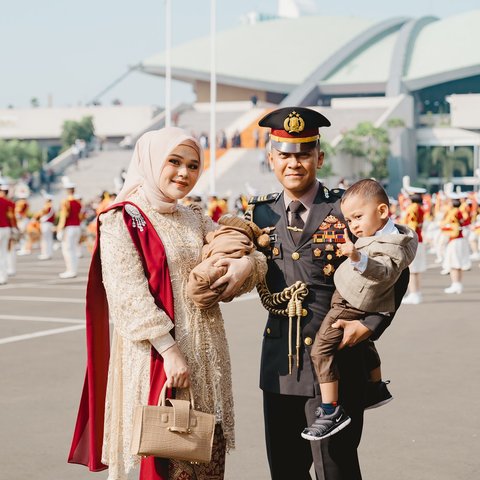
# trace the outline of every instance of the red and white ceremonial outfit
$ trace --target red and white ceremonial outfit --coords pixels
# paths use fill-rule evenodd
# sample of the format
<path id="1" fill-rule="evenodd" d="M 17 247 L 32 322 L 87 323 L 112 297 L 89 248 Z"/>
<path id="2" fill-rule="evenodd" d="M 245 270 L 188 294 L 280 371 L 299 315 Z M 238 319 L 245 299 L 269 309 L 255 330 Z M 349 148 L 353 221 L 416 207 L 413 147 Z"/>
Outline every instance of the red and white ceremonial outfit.
<path id="1" fill-rule="evenodd" d="M 62 233 L 62 252 L 66 267 L 65 272 L 60 276 L 73 277 L 77 275 L 78 267 L 78 246 L 81 234 L 81 225 L 82 206 L 81 202 L 70 195 L 69 198 L 63 201 L 58 228 Z"/>
<path id="2" fill-rule="evenodd" d="M 418 237 L 418 248 L 414 259 L 409 268 L 411 273 L 422 273 L 426 271 L 427 267 L 427 260 L 425 244 L 423 243 L 422 230 L 424 218 L 424 212 L 421 204 L 415 203 L 411 203 L 406 210 L 403 223 L 415 231 Z"/>
<path id="3" fill-rule="evenodd" d="M 0 199 L 0 285 L 7 283 L 8 271 L 7 264 L 8 252 L 8 248 L 11 235 L 11 229 L 14 225 L 13 220 L 14 212 L 12 207 L 12 203 L 6 197 L 2 196 Z"/>
<path id="4" fill-rule="evenodd" d="M 55 218 L 55 211 L 52 204 L 52 200 L 47 200 L 42 210 L 39 215 L 40 228 L 41 232 L 41 253 L 39 257 L 41 259 L 51 259 L 53 252 L 53 234 Z"/>
<path id="5" fill-rule="evenodd" d="M 445 271 L 449 271 L 452 269 L 469 270 L 471 267 L 470 252 L 468 242 L 464 237 L 462 232 L 463 228 L 469 225 L 470 221 L 468 217 L 462 213 L 460 209 L 455 207 L 448 211 L 442 223 L 441 229 L 444 234 L 448 236 L 449 240 L 446 248 L 444 261 L 442 266 Z"/>

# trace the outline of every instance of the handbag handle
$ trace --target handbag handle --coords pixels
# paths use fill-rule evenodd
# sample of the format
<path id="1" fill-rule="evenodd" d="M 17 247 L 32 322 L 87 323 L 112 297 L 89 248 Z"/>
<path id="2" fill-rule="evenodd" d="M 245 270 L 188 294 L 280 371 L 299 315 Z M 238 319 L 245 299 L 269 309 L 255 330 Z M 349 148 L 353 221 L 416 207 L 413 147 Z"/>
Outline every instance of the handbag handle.
<path id="1" fill-rule="evenodd" d="M 173 408 L 174 414 L 173 426 L 167 427 L 170 431 L 182 434 L 190 434 L 192 431 L 190 427 L 190 411 L 194 409 L 194 403 L 192 389 L 189 386 L 189 394 L 190 398 L 189 401 L 173 399 L 168 399 Z M 166 406 L 166 382 L 161 390 L 159 406 Z"/>
<path id="2" fill-rule="evenodd" d="M 161 391 L 159 399 L 159 406 L 165 406 L 166 400 L 166 396 L 167 384 L 166 381 Z M 195 408 L 194 398 L 191 386 L 188 387 L 189 395 L 189 399 L 191 407 L 192 410 L 196 409 Z"/>

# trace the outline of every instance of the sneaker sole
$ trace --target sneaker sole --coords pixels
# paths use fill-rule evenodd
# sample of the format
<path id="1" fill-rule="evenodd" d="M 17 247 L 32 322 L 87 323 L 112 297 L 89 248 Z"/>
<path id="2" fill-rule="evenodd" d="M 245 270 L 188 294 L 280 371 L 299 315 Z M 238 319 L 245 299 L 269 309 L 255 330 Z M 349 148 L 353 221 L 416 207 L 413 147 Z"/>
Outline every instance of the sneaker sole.
<path id="1" fill-rule="evenodd" d="M 364 409 L 365 410 L 373 409 L 376 408 L 380 407 L 388 403 L 393 400 L 393 396 L 389 398 L 372 405 L 369 406 Z"/>
<path id="2" fill-rule="evenodd" d="M 349 418 L 343 422 L 339 425 L 333 430 L 326 434 L 320 437 L 317 437 L 311 436 L 302 432 L 301 435 L 304 439 L 312 441 L 317 441 L 328 437 L 333 435 L 337 433 L 350 424 L 351 420 L 351 418 Z"/>

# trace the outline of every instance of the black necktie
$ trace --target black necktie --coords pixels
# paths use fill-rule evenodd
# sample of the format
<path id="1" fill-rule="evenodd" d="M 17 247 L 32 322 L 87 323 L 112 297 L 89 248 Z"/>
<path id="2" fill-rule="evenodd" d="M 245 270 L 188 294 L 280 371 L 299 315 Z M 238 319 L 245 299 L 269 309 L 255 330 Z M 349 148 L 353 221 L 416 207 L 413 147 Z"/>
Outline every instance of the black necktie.
<path id="1" fill-rule="evenodd" d="M 289 229 L 293 240 L 295 244 L 297 244 L 302 234 L 304 225 L 304 221 L 301 217 L 301 213 L 305 210 L 305 206 L 299 201 L 292 201 L 288 208 L 291 214 L 290 223 Z"/>

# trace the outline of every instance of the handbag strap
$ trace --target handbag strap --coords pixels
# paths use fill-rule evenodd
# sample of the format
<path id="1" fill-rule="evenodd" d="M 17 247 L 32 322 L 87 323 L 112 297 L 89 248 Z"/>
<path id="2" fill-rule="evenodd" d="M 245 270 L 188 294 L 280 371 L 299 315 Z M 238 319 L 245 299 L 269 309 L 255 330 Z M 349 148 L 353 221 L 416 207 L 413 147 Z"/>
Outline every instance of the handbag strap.
<path id="1" fill-rule="evenodd" d="M 168 401 L 172 404 L 174 411 L 174 418 L 173 425 L 168 428 L 171 431 L 181 433 L 191 433 L 190 426 L 190 402 L 186 400 L 170 399 Z"/>

